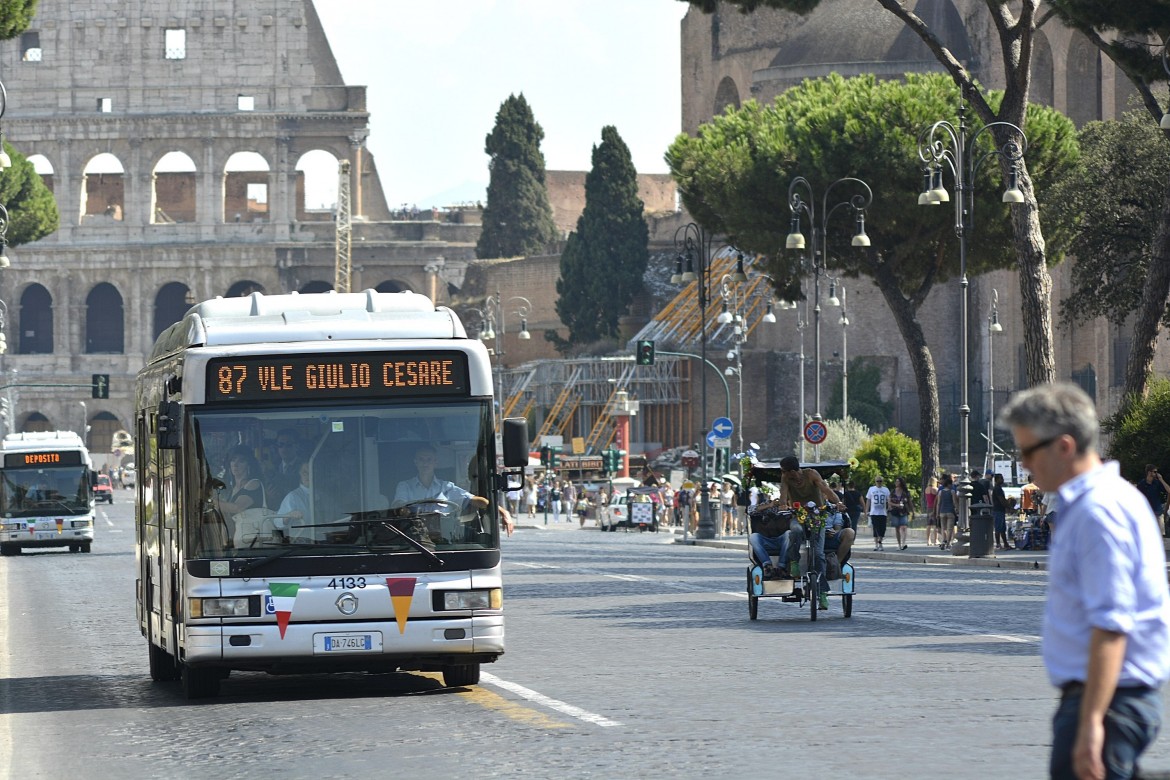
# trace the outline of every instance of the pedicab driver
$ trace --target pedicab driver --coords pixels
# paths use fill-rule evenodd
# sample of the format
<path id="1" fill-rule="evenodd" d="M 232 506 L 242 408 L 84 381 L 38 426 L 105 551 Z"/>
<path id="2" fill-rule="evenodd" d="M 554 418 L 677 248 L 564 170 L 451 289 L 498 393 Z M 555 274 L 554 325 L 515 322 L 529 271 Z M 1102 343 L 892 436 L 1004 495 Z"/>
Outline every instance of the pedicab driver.
<path id="1" fill-rule="evenodd" d="M 1001 424 L 1011 429 L 1021 460 L 1040 490 L 1059 495 L 1060 511 L 1050 547 L 1049 582 L 1042 632 L 1042 655 L 1050 681 L 1062 692 L 1053 722 L 1053 743 L 1050 765 L 1051 778 L 1129 778 L 1137 775 L 1136 761 L 1157 734 L 1161 723 L 1162 697 L 1159 689 L 1170 676 L 1170 603 L 1163 542 L 1147 500 L 1120 475 L 1117 462 L 1103 463 L 1096 451 L 1100 429 L 1093 402 L 1078 386 L 1063 383 L 1036 386 L 1014 396 L 1000 415 Z"/>
<path id="2" fill-rule="evenodd" d="M 844 508 L 839 495 L 828 486 L 818 472 L 813 469 L 800 469 L 799 460 L 794 456 L 787 456 L 780 461 L 781 474 L 780 504 L 787 506 L 794 502 L 832 505 L 839 514 Z M 804 529 L 795 518 L 790 523 L 789 529 L 778 536 L 771 537 L 756 533 L 750 535 L 749 542 L 757 559 L 763 564 L 764 577 L 773 579 L 786 573 L 796 575 L 798 567 L 797 557 L 800 546 L 804 539 Z M 827 585 L 824 579 L 825 572 L 824 531 L 823 527 L 812 541 L 814 570 L 820 575 L 822 586 Z M 778 572 L 769 563 L 771 553 L 777 553 L 782 571 Z M 821 588 L 819 609 L 827 609 L 828 602 L 824 587 Z"/>
<path id="3" fill-rule="evenodd" d="M 490 503 L 487 498 L 475 495 L 452 482 L 439 479 L 435 476 L 437 453 L 432 445 L 424 443 L 415 448 L 413 459 L 418 476 L 398 483 L 390 507 L 397 508 L 409 504 L 434 499 L 449 502 L 459 507 L 459 512 L 469 507 L 479 510 L 486 509 Z M 429 506 L 422 504 L 423 508 L 436 509 L 444 513 L 440 525 L 442 536 L 447 539 L 454 539 L 458 528 L 458 512 L 453 512 L 450 507 L 439 503 Z M 504 507 L 500 506 L 501 525 L 509 536 L 513 533 L 514 526 L 511 516 Z"/>

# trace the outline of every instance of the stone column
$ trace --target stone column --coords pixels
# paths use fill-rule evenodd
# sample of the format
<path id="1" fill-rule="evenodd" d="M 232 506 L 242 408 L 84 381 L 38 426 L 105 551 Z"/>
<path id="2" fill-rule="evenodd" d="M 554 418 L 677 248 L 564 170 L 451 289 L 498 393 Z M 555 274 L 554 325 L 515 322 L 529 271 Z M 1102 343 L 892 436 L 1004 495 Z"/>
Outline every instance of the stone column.
<path id="1" fill-rule="evenodd" d="M 204 240 L 210 240 L 215 237 L 216 226 L 223 222 L 222 193 L 223 173 L 218 169 L 215 151 L 215 137 L 202 137 L 203 152 L 197 196 L 197 209 L 196 220 L 200 237 Z"/>
<path id="2" fill-rule="evenodd" d="M 289 241 L 292 227 L 296 220 L 295 173 L 291 166 L 290 155 L 291 136 L 284 134 L 276 136 L 274 148 L 273 161 L 269 177 L 269 221 L 273 223 L 276 241 Z"/>

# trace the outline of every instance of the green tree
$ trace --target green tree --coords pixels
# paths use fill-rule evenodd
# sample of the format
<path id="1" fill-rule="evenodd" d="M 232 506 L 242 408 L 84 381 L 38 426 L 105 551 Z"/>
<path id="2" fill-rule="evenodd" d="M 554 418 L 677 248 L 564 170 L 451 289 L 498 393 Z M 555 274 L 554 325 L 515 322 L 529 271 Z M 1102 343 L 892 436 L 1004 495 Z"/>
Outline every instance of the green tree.
<path id="1" fill-rule="evenodd" d="M 6 236 L 7 245 L 14 246 L 31 242 L 53 233 L 59 225 L 59 215 L 55 199 L 29 161 L 5 142 L 4 147 L 12 160 L 12 166 L 0 174 L 0 204 L 4 204 L 9 214 L 9 224 Z"/>
<path id="2" fill-rule="evenodd" d="M 557 233 L 549 201 L 545 177 L 545 162 L 539 146 L 545 134 L 522 94 L 509 96 L 500 107 L 493 130 L 486 136 L 485 151 L 489 156 L 490 177 L 480 236 L 476 248 L 477 258 L 491 258 L 523 256 L 547 252 L 556 241 Z"/>
<path id="3" fill-rule="evenodd" d="M 1126 75 L 1138 93 L 1149 117 L 1157 124 L 1163 117 L 1163 108 L 1152 92 L 1152 83 L 1167 79 L 1162 60 L 1163 46 L 1150 46 L 1150 40 L 1166 41 L 1165 32 L 1170 29 L 1170 4 L 1162 0 L 1050 0 L 1049 5 L 1065 24 L 1081 32 Z M 1155 188 L 1162 195 L 1157 224 L 1148 253 L 1147 273 L 1140 290 L 1124 387 L 1125 404 L 1145 394 L 1151 373 L 1160 328 L 1166 317 L 1167 300 L 1170 295 L 1170 179 L 1163 177 Z M 1126 211 L 1123 204 L 1118 210 L 1118 219 L 1109 219 L 1103 225 L 1086 227 L 1107 233 L 1127 230 Z M 1169 129 L 1161 131 L 1164 146 L 1170 136 Z"/>
<path id="4" fill-rule="evenodd" d="M 829 223 L 826 263 L 837 274 L 848 277 L 868 276 L 876 283 L 892 313 L 909 354 L 917 385 L 924 462 L 920 471 L 932 474 L 938 467 L 939 416 L 935 365 L 916 314 L 935 284 L 958 274 L 951 209 L 914 206 L 922 176 L 908 161 L 916 158 L 919 131 L 958 102 L 958 89 L 942 74 L 908 74 L 905 81 L 878 81 L 872 76 L 811 80 L 787 91 L 766 107 L 750 101 L 702 126 L 696 137 L 680 135 L 668 150 L 667 161 L 689 212 L 708 229 L 725 236 L 739 248 L 766 256 L 765 266 L 780 297 L 790 300 L 802 297 L 800 282 L 809 271 L 805 258 L 782 250 L 789 229 L 787 185 L 798 174 L 810 179 L 818 196 L 829 183 L 844 175 L 859 177 L 877 187 L 865 221 L 873 247 L 863 251 L 849 247 L 854 224 L 848 212 Z M 976 183 L 979 241 L 969 244 L 968 274 L 1012 266 L 1010 217 L 988 165 L 983 168 Z M 1041 192 L 1078 159 L 1075 131 L 1068 119 L 1046 107 L 1034 106 L 1025 128 L 1031 142 L 1030 163 Z M 1068 231 L 1049 230 L 1049 257 L 1059 257 Z M 837 190 L 829 208 L 855 191 Z M 1000 96 L 988 93 L 993 105 Z"/>
<path id="5" fill-rule="evenodd" d="M 1062 318 L 1071 323 L 1083 323 L 1101 315 L 1119 324 L 1133 313 L 1135 301 L 1140 301 L 1152 275 L 1154 243 L 1167 194 L 1164 184 L 1170 177 L 1170 146 L 1157 126 L 1138 113 L 1129 113 L 1123 121 L 1090 122 L 1079 133 L 1082 161 L 1054 187 L 1052 209 L 1061 219 L 1076 225 L 1069 251 L 1076 259 L 1072 267 L 1073 292 L 1062 302 Z M 1163 324 L 1168 320 L 1163 306 Z"/>
<path id="6" fill-rule="evenodd" d="M 853 359 L 849 361 L 849 407 L 850 417 L 858 421 L 871 431 L 880 431 L 888 428 L 893 412 L 893 402 L 882 400 L 879 389 L 882 379 L 880 367 L 869 362 L 865 357 Z M 839 377 L 831 388 L 827 412 L 830 417 L 840 417 L 843 410 L 843 382 Z"/>
<path id="7" fill-rule="evenodd" d="M 0 39 L 6 40 L 16 37 L 26 30 L 34 18 L 39 0 L 0 0 Z"/>
<path id="8" fill-rule="evenodd" d="M 569 343 L 581 344 L 618 336 L 618 321 L 636 295 L 642 291 L 642 278 L 648 262 L 648 228 L 643 215 L 644 205 L 638 195 L 637 174 L 628 148 L 613 125 L 602 128 L 602 141 L 592 149 L 592 168 L 585 180 L 585 207 L 561 257 L 561 274 L 556 285 L 558 296 L 556 309 L 561 321 L 569 329 Z"/>
<path id="9" fill-rule="evenodd" d="M 1035 168 L 1038 143 L 1024 123 L 1029 110 L 1028 97 L 1031 63 L 1039 0 L 985 0 L 998 39 L 1005 90 L 997 97 L 978 82 L 940 37 L 916 12 L 918 4 L 897 0 L 874 0 L 874 4 L 892 14 L 926 45 L 969 102 L 977 118 L 986 125 L 996 121 L 1008 122 L 1024 129 L 1029 138 L 1029 153 L 1020 167 L 1018 183 L 1026 201 L 1011 212 L 1014 244 L 1019 273 L 1021 308 L 1025 334 L 1024 347 L 1028 380 L 1032 384 L 1054 381 L 1056 374 L 1051 309 L 1052 280 L 1047 268 L 1046 241 L 1039 218 L 1040 210 L 1030 172 Z M 821 4 L 821 0 L 681 0 L 711 14 L 722 6 L 738 7 L 745 14 L 763 6 L 807 15 Z M 953 103 L 930 115 L 926 123 L 953 116 Z M 1004 127 L 990 131 L 998 147 L 1012 138 Z M 1010 174 L 1010 164 L 1000 159 L 999 163 L 1004 179 Z M 981 222 L 979 237 L 981 243 L 985 238 Z M 922 128 L 921 124 L 913 130 L 915 137 Z M 1142 0 L 1144 4 L 1160 0 Z"/>
<path id="10" fill-rule="evenodd" d="M 878 475 L 883 476 L 888 487 L 892 488 L 895 477 L 903 477 L 916 499 L 921 494 L 922 478 L 922 456 L 919 443 L 894 427 L 884 432 L 873 436 L 860 447 L 855 455 L 858 465 L 851 471 L 851 475 L 860 490 L 864 491 Z"/>
<path id="11" fill-rule="evenodd" d="M 1162 377 L 1151 381 L 1148 392 L 1144 397 L 1134 398 L 1131 404 L 1107 423 L 1107 429 L 1112 433 L 1109 450 L 1110 457 L 1118 460 L 1124 477 L 1135 482 L 1144 476 L 1144 465 L 1153 463 L 1161 468 L 1170 468 L 1170 438 L 1163 433 L 1170 430 L 1170 380 Z M 1162 435 L 1151 435 L 1152 431 Z"/>

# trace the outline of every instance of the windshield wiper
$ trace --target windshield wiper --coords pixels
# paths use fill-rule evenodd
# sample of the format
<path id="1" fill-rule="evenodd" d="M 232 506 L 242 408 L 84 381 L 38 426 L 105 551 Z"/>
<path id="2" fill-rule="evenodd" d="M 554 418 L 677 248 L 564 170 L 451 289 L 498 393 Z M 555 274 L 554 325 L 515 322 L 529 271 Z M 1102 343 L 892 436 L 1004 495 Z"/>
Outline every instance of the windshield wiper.
<path id="1" fill-rule="evenodd" d="M 252 571 L 289 554 L 297 550 L 302 550 L 308 548 L 316 548 L 324 546 L 334 547 L 338 545 L 328 544 L 323 545 L 314 543 L 295 543 L 291 545 L 265 557 L 251 561 L 234 570 L 232 574 L 241 574 Z"/>
<path id="2" fill-rule="evenodd" d="M 445 561 L 434 552 L 419 541 L 415 539 L 399 528 L 388 518 L 354 518 L 351 522 L 355 524 L 377 524 L 392 531 L 412 547 L 425 555 L 430 559 L 432 568 L 444 568 Z M 377 545 L 367 544 L 368 549 Z"/>

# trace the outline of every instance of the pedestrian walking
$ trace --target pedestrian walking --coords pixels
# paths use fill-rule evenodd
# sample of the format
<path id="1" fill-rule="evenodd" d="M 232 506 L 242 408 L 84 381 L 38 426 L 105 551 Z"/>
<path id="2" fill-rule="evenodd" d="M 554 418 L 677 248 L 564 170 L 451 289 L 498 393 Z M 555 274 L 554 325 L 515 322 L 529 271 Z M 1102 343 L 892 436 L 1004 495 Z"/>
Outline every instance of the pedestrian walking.
<path id="1" fill-rule="evenodd" d="M 944 473 L 938 491 L 935 504 L 935 513 L 940 537 L 938 547 L 944 551 L 950 548 L 955 531 L 957 520 L 957 492 L 952 475 Z"/>
<path id="2" fill-rule="evenodd" d="M 1131 778 L 1137 776 L 1137 760 L 1158 733 L 1162 718 L 1161 687 L 1170 676 L 1170 591 L 1167 584 L 1164 547 L 1149 504 L 1136 488 L 1121 478 L 1117 462 L 1103 463 L 1097 452 L 1099 426 L 1093 401 L 1076 385 L 1062 383 L 1035 386 L 1014 396 L 1001 413 L 1000 421 L 1011 429 L 1020 458 L 1041 491 L 1058 493 L 1060 509 L 1050 547 L 1048 592 L 1042 631 L 1042 654 L 1050 682 L 1062 691 L 1053 722 L 1053 744 L 1049 770 L 1052 778 Z"/>
<path id="3" fill-rule="evenodd" d="M 1002 474 L 996 473 L 993 478 L 993 485 L 991 499 L 996 549 L 1005 550 L 1010 549 L 1007 534 L 1006 516 L 1013 503 L 1007 498 L 1004 488 L 1004 478 Z"/>
<path id="4" fill-rule="evenodd" d="M 526 478 L 523 495 L 525 505 L 529 519 L 535 518 L 537 503 L 537 490 L 535 482 L 532 478 Z"/>
<path id="5" fill-rule="evenodd" d="M 937 501 L 938 487 L 938 478 L 931 475 L 924 493 L 924 503 L 927 520 L 926 535 L 926 542 L 928 547 L 935 547 L 940 543 L 939 519 L 935 509 Z"/>
<path id="6" fill-rule="evenodd" d="M 851 479 L 845 483 L 845 489 L 842 493 L 842 499 L 845 506 L 845 510 L 851 527 L 856 534 L 860 517 L 863 511 L 863 498 L 854 481 Z"/>
<path id="7" fill-rule="evenodd" d="M 1152 464 L 1146 464 L 1145 477 L 1137 483 L 1137 488 L 1145 497 L 1149 503 L 1156 519 L 1162 521 L 1167 498 L 1170 494 L 1170 486 L 1165 482 L 1156 466 Z M 1163 529 L 1163 536 L 1167 531 Z"/>
<path id="8" fill-rule="evenodd" d="M 889 494 L 888 520 L 895 530 L 897 549 L 904 550 L 908 549 L 908 530 L 909 518 L 914 514 L 914 503 L 913 498 L 903 477 L 896 477 L 893 491 Z"/>
<path id="9" fill-rule="evenodd" d="M 548 495 L 548 500 L 551 505 L 554 517 L 554 522 L 559 522 L 562 504 L 562 495 L 560 487 L 555 481 L 551 486 Z"/>
<path id="10" fill-rule="evenodd" d="M 869 519 L 873 534 L 875 551 L 882 551 L 887 522 L 890 493 L 889 489 L 884 486 L 884 478 L 878 474 L 864 499 L 863 508 Z"/>

